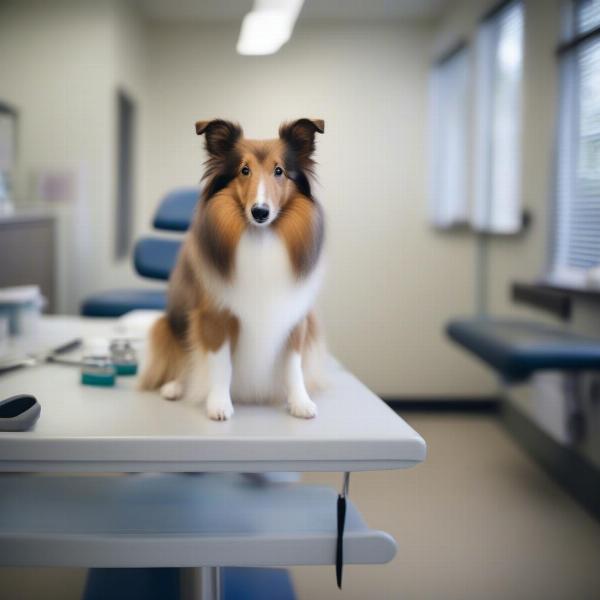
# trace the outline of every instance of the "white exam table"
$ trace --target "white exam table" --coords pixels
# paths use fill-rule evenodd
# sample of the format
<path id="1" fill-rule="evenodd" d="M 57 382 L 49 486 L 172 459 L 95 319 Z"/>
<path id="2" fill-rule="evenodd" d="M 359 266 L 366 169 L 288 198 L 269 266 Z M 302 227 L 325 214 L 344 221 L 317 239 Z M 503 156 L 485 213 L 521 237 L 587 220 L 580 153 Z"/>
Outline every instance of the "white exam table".
<path id="1" fill-rule="evenodd" d="M 330 381 L 327 390 L 315 397 L 320 413 L 314 420 L 292 418 L 282 406 L 237 406 L 233 420 L 215 423 L 206 417 L 202 408 L 185 402 L 166 402 L 158 394 L 136 391 L 134 378 L 119 378 L 115 389 L 80 386 L 78 368 L 50 363 L 0 375 L 0 399 L 23 392 L 36 396 L 43 410 L 33 431 L 0 435 L 0 566 L 182 567 L 188 597 L 218 598 L 218 567 L 335 564 L 337 489 L 298 483 L 256 482 L 233 474 L 281 471 L 358 471 L 409 468 L 424 460 L 427 451 L 424 440 L 366 387 L 333 360 L 329 366 Z M 344 563 L 349 564 L 386 563 L 395 556 L 396 543 L 387 533 L 370 529 L 349 501 L 344 538 Z M 50 347 L 52 337 L 114 335 L 115 321 L 72 318 L 46 318 L 43 323 L 43 340 Z M 100 473 L 139 475 L 103 477 Z"/>

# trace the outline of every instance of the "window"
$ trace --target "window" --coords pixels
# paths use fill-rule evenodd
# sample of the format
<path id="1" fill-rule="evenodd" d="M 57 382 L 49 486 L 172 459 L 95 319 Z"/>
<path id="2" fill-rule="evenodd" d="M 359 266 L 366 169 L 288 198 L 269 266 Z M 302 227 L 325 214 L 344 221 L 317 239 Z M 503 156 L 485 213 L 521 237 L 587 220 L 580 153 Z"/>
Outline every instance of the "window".
<path id="1" fill-rule="evenodd" d="M 430 189 L 430 219 L 436 227 L 447 228 L 466 223 L 468 219 L 467 169 L 469 102 L 469 58 L 467 48 L 461 45 L 441 59 L 434 65 L 431 78 L 431 129 L 430 142 L 432 167 Z"/>
<path id="2" fill-rule="evenodd" d="M 503 4 L 482 20 L 477 36 L 477 87 L 475 143 L 474 147 L 475 175 L 473 226 L 476 230 L 504 234 L 516 233 L 522 227 L 521 186 L 521 87 L 523 70 L 524 13 L 522 3 L 517 1 Z"/>
<path id="3" fill-rule="evenodd" d="M 559 109 L 556 195 L 554 217 L 554 240 L 550 280 L 557 284 L 578 287 L 585 286 L 589 270 L 600 265 L 600 0 L 579 0 L 568 3 L 564 17 L 564 44 L 559 48 L 560 64 L 560 105 Z"/>

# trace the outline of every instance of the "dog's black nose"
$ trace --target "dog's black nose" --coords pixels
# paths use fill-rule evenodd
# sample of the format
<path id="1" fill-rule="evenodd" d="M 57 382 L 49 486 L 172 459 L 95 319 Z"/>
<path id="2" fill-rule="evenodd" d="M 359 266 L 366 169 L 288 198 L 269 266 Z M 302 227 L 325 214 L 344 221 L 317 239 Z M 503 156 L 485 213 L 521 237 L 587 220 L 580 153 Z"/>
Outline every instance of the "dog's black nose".
<path id="1" fill-rule="evenodd" d="M 258 223 L 264 223 L 268 219 L 269 213 L 269 208 L 267 205 L 255 204 L 251 209 L 251 213 L 254 219 Z"/>

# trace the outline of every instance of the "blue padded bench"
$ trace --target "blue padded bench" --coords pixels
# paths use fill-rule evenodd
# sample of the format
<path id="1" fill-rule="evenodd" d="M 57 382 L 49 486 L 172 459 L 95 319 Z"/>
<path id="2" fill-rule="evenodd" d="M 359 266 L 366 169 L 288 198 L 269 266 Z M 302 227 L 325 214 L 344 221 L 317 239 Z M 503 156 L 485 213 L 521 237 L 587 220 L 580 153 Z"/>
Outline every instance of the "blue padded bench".
<path id="1" fill-rule="evenodd" d="M 118 289 L 98 293 L 87 297 L 81 306 L 80 312 L 83 316 L 96 317 L 119 317 L 128 312 L 134 309 L 140 309 L 163 310 L 166 308 L 166 290 L 162 289 Z"/>
<path id="2" fill-rule="evenodd" d="M 154 228 L 163 230 L 176 231 L 185 231 L 189 228 L 200 193 L 200 187 L 192 187 L 190 188 L 182 188 L 172 191 L 163 198 L 155 215 L 153 223 Z"/>
<path id="3" fill-rule="evenodd" d="M 521 381 L 527 379 L 534 371 L 551 369 L 562 370 L 587 370 L 600 369 L 600 340 L 571 333 L 558 328 L 523 320 L 470 318 L 452 320 L 447 326 L 447 334 L 454 341 L 474 354 L 501 374 L 504 379 L 512 381 Z"/>

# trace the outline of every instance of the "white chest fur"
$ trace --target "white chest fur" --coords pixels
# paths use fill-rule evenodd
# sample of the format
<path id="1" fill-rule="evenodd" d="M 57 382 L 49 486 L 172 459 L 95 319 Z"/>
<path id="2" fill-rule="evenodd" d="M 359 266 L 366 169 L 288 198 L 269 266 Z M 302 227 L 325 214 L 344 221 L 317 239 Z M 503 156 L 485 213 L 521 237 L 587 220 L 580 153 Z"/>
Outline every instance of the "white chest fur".
<path id="1" fill-rule="evenodd" d="M 232 358 L 233 365 L 231 390 L 234 401 L 280 399 L 284 392 L 282 379 L 283 371 L 282 361 L 289 336 L 294 327 L 311 310 L 320 286 L 323 268 L 320 263 L 306 278 L 298 279 L 293 272 L 286 247 L 278 235 L 268 230 L 250 230 L 244 234 L 238 245 L 236 256 L 235 271 L 232 283 L 222 288 L 220 301 L 238 318 L 240 325 L 239 337 Z"/>

